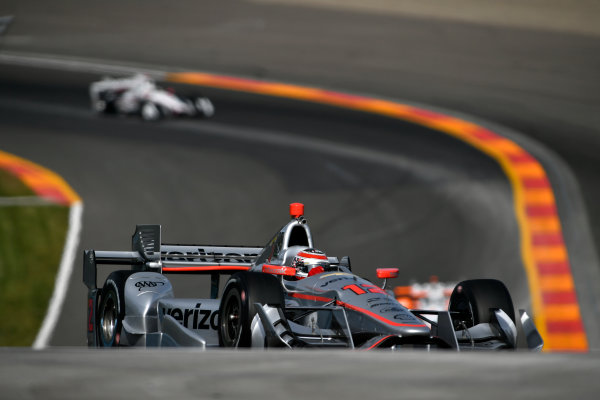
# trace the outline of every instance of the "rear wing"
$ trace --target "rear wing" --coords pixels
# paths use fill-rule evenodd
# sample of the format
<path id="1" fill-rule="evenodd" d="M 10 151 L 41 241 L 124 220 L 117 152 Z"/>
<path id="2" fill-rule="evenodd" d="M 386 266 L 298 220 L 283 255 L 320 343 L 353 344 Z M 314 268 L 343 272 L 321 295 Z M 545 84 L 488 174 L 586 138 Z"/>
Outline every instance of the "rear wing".
<path id="1" fill-rule="evenodd" d="M 83 281 L 90 290 L 97 289 L 97 265 L 129 265 L 134 270 L 164 273 L 189 273 L 219 275 L 249 270 L 257 256 L 263 251 L 263 247 L 229 246 L 195 245 L 173 245 L 161 244 L 161 225 L 137 225 L 132 238 L 132 251 L 108 251 L 84 250 Z"/>

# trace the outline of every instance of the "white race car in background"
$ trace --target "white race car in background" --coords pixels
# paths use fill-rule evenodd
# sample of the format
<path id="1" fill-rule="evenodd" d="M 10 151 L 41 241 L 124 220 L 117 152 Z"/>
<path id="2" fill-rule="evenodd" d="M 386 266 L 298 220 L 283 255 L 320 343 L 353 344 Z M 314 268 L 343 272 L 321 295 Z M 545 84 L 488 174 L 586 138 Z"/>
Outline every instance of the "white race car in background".
<path id="1" fill-rule="evenodd" d="M 148 76 L 141 74 L 137 74 L 131 77 L 123 78 L 114 78 L 106 77 L 99 81 L 91 83 L 89 91 L 92 108 L 98 113 L 109 114 L 115 113 L 122 114 L 136 114 L 141 116 L 144 120 L 153 121 L 172 115 L 179 116 L 195 116 L 208 118 L 214 115 L 215 110 L 211 101 L 205 97 L 186 98 L 176 95 L 173 90 L 166 90 L 160 87 Z"/>

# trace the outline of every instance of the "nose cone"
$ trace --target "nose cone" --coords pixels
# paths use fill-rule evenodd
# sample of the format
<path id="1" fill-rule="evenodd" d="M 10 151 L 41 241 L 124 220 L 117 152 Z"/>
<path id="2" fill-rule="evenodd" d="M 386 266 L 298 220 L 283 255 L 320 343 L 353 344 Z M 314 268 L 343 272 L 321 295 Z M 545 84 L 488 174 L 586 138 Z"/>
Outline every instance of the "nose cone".
<path id="1" fill-rule="evenodd" d="M 429 337 L 431 336 L 431 332 L 429 327 L 428 326 L 423 324 L 424 325 L 420 326 L 402 327 L 401 332 L 402 336 L 404 337 L 408 337 L 408 336 L 412 337 L 416 336 L 423 337 Z"/>

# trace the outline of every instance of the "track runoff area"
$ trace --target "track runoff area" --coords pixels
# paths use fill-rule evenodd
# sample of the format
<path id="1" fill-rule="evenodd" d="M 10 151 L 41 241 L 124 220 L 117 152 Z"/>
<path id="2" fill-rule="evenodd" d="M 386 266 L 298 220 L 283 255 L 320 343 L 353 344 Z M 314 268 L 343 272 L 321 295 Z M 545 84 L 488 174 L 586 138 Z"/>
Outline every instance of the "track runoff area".
<path id="1" fill-rule="evenodd" d="M 103 65 L 93 62 L 37 58 L 23 59 L 9 56 L 8 63 L 33 65 L 68 70 L 120 73 L 144 72 L 159 80 L 311 102 L 395 118 L 436 130 L 460 140 L 489 156 L 500 165 L 512 187 L 514 208 L 520 232 L 521 254 L 527 277 L 535 322 L 545 342 L 545 351 L 568 351 L 581 352 L 589 349 L 570 265 L 568 251 L 564 241 L 554 193 L 547 175 L 540 162 L 521 146 L 496 132 L 466 119 L 399 102 L 285 83 L 269 82 L 202 72 L 178 72 L 174 73 L 138 68 Z M 81 219 L 82 202 L 74 191 L 57 175 L 25 160 L 0 152 L 0 167 L 14 174 L 41 196 L 71 206 L 70 224 Z M 51 332 L 64 297 L 58 291 L 65 290 L 72 264 L 68 267 L 61 268 L 47 317 L 33 347 L 44 348 Z M 65 249 L 67 253 L 72 248 L 77 239 L 69 237 Z M 63 260 L 73 259 L 74 255 L 63 253 Z M 78 222 L 68 230 L 78 232 Z"/>

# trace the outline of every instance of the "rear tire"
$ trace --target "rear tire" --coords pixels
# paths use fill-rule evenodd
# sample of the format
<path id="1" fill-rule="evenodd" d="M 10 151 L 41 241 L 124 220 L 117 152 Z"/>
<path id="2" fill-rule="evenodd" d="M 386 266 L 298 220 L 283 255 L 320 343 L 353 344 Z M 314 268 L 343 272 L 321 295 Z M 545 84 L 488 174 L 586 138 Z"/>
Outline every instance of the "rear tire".
<path id="1" fill-rule="evenodd" d="M 254 303 L 266 304 L 280 308 L 284 308 L 285 302 L 280 282 L 274 276 L 266 274 L 253 272 L 239 272 L 230 278 L 225 288 L 219 310 L 219 345 L 223 347 L 251 347 L 251 332 L 250 328 L 252 320 L 257 313 Z"/>
<path id="2" fill-rule="evenodd" d="M 123 319 L 125 315 L 124 290 L 126 280 L 134 271 L 114 271 L 108 276 L 103 287 L 101 297 L 96 326 L 98 339 L 98 345 L 101 347 L 114 347 L 119 346 Z"/>
<path id="3" fill-rule="evenodd" d="M 215 113 L 214 105 L 212 103 L 208 98 L 204 97 L 199 97 L 194 100 L 194 107 L 196 110 L 198 116 L 204 118 L 208 118 L 212 117 Z"/>
<path id="4" fill-rule="evenodd" d="M 109 92 L 105 91 L 98 94 L 98 98 L 92 102 L 92 107 L 95 112 L 99 114 L 116 114 L 116 108 L 115 103 L 117 96 L 113 92 Z"/>
<path id="5" fill-rule="evenodd" d="M 492 279 L 465 280 L 457 284 L 451 295 L 449 303 L 449 311 L 459 313 L 451 315 L 457 329 L 469 328 L 480 323 L 487 323 L 491 322 L 493 313 L 490 309 L 502 309 L 515 323 L 515 316 L 512 299 L 508 290 L 501 281 Z"/>

